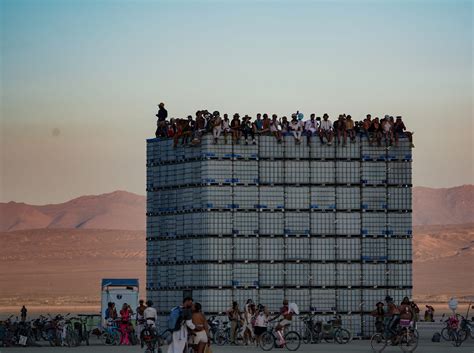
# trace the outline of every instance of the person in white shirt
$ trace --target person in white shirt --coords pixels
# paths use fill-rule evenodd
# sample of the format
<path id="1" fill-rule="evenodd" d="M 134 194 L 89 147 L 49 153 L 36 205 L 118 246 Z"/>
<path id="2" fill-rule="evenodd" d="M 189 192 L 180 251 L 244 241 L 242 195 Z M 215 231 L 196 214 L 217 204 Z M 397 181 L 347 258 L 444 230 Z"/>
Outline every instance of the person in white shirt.
<path id="1" fill-rule="evenodd" d="M 270 130 L 271 134 L 275 137 L 278 143 L 281 143 L 282 141 L 282 136 L 280 123 L 277 118 L 277 115 L 275 114 L 272 115 L 272 120 L 270 124 Z"/>
<path id="2" fill-rule="evenodd" d="M 317 121 L 316 119 L 315 121 L 315 115 L 313 112 L 310 116 L 310 120 L 306 121 L 305 124 L 305 130 L 307 138 L 307 145 L 310 146 L 311 144 L 311 137 L 317 134 L 318 133 L 319 125 Z"/>
<path id="3" fill-rule="evenodd" d="M 303 130 L 303 127 L 301 123 L 297 120 L 297 116 L 294 114 L 293 114 L 291 123 L 290 124 L 290 129 L 295 139 L 295 143 L 298 144 L 302 143 L 301 142 L 301 138 Z"/>
<path id="4" fill-rule="evenodd" d="M 327 140 L 327 144 L 329 147 L 332 143 L 333 135 L 333 126 L 331 122 L 327 113 L 326 112 L 323 116 L 323 121 L 321 122 L 320 131 L 320 137 L 322 141 L 323 141 L 324 136 Z"/>
<path id="5" fill-rule="evenodd" d="M 153 302 L 150 300 L 148 300 L 146 309 L 143 312 L 143 316 L 145 321 L 147 325 L 151 325 L 152 327 L 156 327 L 156 322 L 158 319 L 157 311 L 156 310 L 153 306 Z"/>
<path id="6" fill-rule="evenodd" d="M 213 130 L 214 144 L 217 144 L 218 140 L 219 137 L 222 131 L 222 120 L 219 114 L 219 112 L 215 111 L 213 115 L 214 115 L 213 124 Z"/>
<path id="7" fill-rule="evenodd" d="M 177 331 L 173 332 L 172 337 L 172 341 L 168 348 L 167 353 L 183 353 L 185 348 L 188 341 L 188 329 L 194 330 L 196 328 L 192 321 L 192 312 L 193 300 L 190 296 L 183 299 L 183 305 L 181 306 L 182 314 L 182 319 L 181 328 Z"/>
<path id="8" fill-rule="evenodd" d="M 228 114 L 224 114 L 223 117 L 222 128 L 222 132 L 224 135 L 224 141 L 226 145 L 227 143 L 227 137 L 230 133 L 231 135 L 230 121 L 228 117 Z"/>
<path id="9" fill-rule="evenodd" d="M 269 315 L 267 308 L 260 304 L 258 306 L 258 313 L 256 314 L 255 321 L 254 331 L 256 338 L 256 343 L 259 344 L 261 339 L 262 334 L 266 332 L 267 330 Z"/>

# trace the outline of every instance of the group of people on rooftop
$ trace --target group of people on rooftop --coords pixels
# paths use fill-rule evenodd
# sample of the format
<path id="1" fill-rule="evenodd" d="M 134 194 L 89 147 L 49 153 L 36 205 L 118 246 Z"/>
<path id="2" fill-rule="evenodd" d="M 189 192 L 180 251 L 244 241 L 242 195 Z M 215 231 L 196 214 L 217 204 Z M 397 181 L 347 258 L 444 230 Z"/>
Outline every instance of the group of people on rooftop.
<path id="1" fill-rule="evenodd" d="M 393 145 L 398 146 L 399 136 L 406 136 L 413 148 L 413 132 L 408 131 L 400 115 L 395 117 L 386 114 L 381 120 L 378 116 L 372 119 L 371 114 L 367 114 L 365 119 L 355 122 L 350 115 L 342 114 L 333 122 L 329 119 L 329 114 L 324 113 L 322 118 L 312 113 L 309 119 L 304 121 L 304 116 L 301 112 L 292 113 L 290 120 L 285 116 L 279 118 L 276 113 L 271 115 L 258 113 L 254 119 L 248 115 L 242 117 L 236 112 L 230 120 L 228 114 L 221 115 L 218 110 L 211 113 L 207 110 L 196 111 L 194 119 L 190 114 L 186 119 L 180 118 L 172 118 L 168 120 L 168 113 L 165 107 L 164 103 L 160 103 L 157 115 L 158 120 L 155 134 L 156 138 L 173 138 L 175 148 L 181 140 L 182 145 L 199 145 L 203 135 L 209 133 L 213 135 L 214 143 L 217 143 L 222 134 L 226 144 L 230 135 L 234 144 L 239 144 L 243 136 L 245 144 L 251 143 L 256 145 L 256 136 L 273 136 L 278 143 L 282 143 L 284 136 L 293 136 L 296 144 L 300 144 L 305 136 L 308 147 L 313 137 L 318 137 L 322 144 L 332 145 L 334 139 L 338 145 L 346 146 L 348 141 L 355 142 L 357 136 L 365 136 L 371 145 L 381 146 L 383 141 L 389 147 Z"/>

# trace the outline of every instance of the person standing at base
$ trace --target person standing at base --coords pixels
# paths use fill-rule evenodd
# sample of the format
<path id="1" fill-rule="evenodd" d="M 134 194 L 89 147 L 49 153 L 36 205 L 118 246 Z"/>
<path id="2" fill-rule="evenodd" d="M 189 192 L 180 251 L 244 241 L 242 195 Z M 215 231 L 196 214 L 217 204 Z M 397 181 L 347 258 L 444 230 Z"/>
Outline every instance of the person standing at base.
<path id="1" fill-rule="evenodd" d="M 138 339 L 141 340 L 141 333 L 144 328 L 145 325 L 144 312 L 146 308 L 144 304 L 144 300 L 142 298 L 139 302 L 139 306 L 136 309 L 136 331 Z"/>
<path id="2" fill-rule="evenodd" d="M 26 305 L 23 305 L 20 311 L 21 316 L 21 320 L 22 322 L 26 321 L 27 314 L 27 310 L 25 306 Z"/>
<path id="3" fill-rule="evenodd" d="M 193 299 L 190 297 L 185 297 L 181 306 L 173 308 L 170 315 L 170 320 L 176 312 L 176 325 L 173 329 L 172 337 L 172 341 L 168 348 L 167 353 L 183 353 L 184 350 L 188 341 L 188 329 L 193 330 L 196 328 L 192 321 L 192 315 Z"/>
<path id="4" fill-rule="evenodd" d="M 230 338 L 231 344 L 235 344 L 236 337 L 238 326 L 241 320 L 241 313 L 239 309 L 238 302 L 234 301 L 231 308 L 227 310 L 227 315 L 231 324 Z"/>

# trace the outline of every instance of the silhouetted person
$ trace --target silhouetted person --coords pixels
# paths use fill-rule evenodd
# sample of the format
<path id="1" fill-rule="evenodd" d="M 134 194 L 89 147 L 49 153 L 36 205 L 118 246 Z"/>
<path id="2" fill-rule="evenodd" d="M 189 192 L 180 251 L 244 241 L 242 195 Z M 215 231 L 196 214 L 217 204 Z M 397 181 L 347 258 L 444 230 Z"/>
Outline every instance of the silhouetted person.
<path id="1" fill-rule="evenodd" d="M 155 135 L 157 137 L 163 136 L 164 138 L 166 135 L 166 120 L 168 116 L 168 112 L 167 111 L 164 107 L 164 103 L 160 103 L 158 106 L 159 108 L 158 112 L 156 115 L 157 119 L 158 117 L 157 124 L 157 129 Z"/>
<path id="2" fill-rule="evenodd" d="M 27 314 L 27 310 L 25 306 L 23 305 L 20 312 L 21 314 L 21 320 L 22 322 L 26 321 Z"/>

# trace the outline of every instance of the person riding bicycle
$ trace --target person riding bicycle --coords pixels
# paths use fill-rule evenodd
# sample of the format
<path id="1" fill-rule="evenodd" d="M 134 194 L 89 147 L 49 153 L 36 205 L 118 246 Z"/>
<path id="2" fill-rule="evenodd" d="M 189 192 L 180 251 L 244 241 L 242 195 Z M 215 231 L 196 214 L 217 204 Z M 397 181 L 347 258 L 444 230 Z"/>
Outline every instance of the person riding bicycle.
<path id="1" fill-rule="evenodd" d="M 278 335 L 280 339 L 281 345 L 284 341 L 283 336 L 283 331 L 291 325 L 291 322 L 294 315 L 298 315 L 299 311 L 297 305 L 294 303 L 289 304 L 288 300 L 284 298 L 283 303 L 283 307 L 281 307 L 278 315 L 277 315 L 268 321 L 273 321 L 281 317 L 276 327 L 275 326 L 275 331 Z"/>
<path id="2" fill-rule="evenodd" d="M 392 297 L 388 296 L 385 299 L 386 304 L 387 302 L 387 306 L 386 319 L 387 319 L 385 329 L 385 336 L 390 338 L 391 337 L 396 337 L 396 333 L 397 334 L 395 329 L 400 319 L 400 311 L 398 307 L 394 304 L 393 299 Z"/>
<path id="3" fill-rule="evenodd" d="M 142 298 L 139 302 L 139 306 L 136 309 L 136 331 L 138 334 L 139 337 L 140 335 L 140 334 L 145 326 L 144 312 L 147 307 L 144 305 L 144 301 Z"/>
<path id="4" fill-rule="evenodd" d="M 376 309 L 375 310 L 371 312 L 371 316 L 375 317 L 375 324 L 376 332 L 381 333 L 384 331 L 384 320 L 385 316 L 384 303 L 379 301 L 376 305 Z"/>

